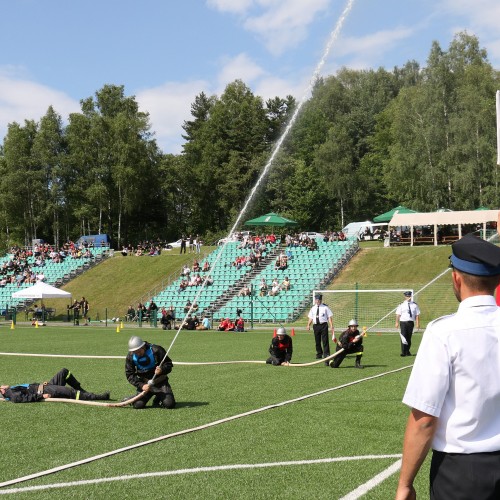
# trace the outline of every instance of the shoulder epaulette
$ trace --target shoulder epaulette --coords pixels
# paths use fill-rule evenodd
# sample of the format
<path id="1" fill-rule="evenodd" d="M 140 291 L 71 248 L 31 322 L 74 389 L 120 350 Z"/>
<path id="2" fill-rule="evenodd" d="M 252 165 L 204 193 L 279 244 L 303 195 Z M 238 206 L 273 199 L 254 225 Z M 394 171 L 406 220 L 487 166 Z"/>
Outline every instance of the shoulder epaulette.
<path id="1" fill-rule="evenodd" d="M 431 321 L 428 325 L 428 327 L 435 324 L 436 323 L 443 320 L 454 316 L 457 313 L 454 313 L 447 315 L 437 318 L 436 319 Z"/>

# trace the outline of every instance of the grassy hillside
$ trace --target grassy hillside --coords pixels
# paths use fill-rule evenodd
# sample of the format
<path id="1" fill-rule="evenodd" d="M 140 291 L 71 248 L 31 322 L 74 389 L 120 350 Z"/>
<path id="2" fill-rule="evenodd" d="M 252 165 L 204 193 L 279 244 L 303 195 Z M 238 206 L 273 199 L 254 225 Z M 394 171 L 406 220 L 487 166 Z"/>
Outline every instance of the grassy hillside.
<path id="1" fill-rule="evenodd" d="M 135 304 L 145 294 L 158 287 L 163 286 L 168 276 L 178 273 L 185 262 L 192 263 L 194 255 L 189 253 L 180 255 L 176 249 L 156 257 L 124 257 L 118 254 L 68 283 L 63 289 L 71 292 L 74 298 L 86 297 L 91 306 L 91 316 L 94 320 L 98 312 L 100 320 L 104 318 L 106 307 L 108 317 L 123 316 L 129 304 Z M 433 247 L 429 246 L 412 248 L 406 247 L 385 248 L 368 244 L 363 244 L 360 251 L 328 288 L 353 288 L 357 282 L 360 288 L 411 288 L 418 290 L 446 268 L 451 250 L 449 246 Z M 435 297 L 432 293 L 427 300 L 423 295 L 419 300 L 429 318 L 441 315 L 440 311 L 435 309 Z M 65 316 L 66 304 L 62 301 L 46 301 L 48 307 L 55 307 L 58 315 Z M 457 304 L 452 297 L 449 285 L 449 276 L 447 275 L 440 280 L 454 308 Z M 302 317 L 297 323 L 302 324 L 306 320 Z"/>
<path id="2" fill-rule="evenodd" d="M 196 254 L 184 254 L 180 255 L 178 249 L 170 251 L 164 251 L 160 256 L 152 257 L 143 256 L 139 257 L 132 256 L 124 257 L 119 253 L 74 279 L 62 288 L 72 293 L 73 297 L 79 300 L 82 296 L 86 297 L 90 304 L 90 314 L 93 321 L 98 313 L 100 319 L 104 319 L 107 307 L 107 317 L 111 318 L 116 316 L 123 317 L 130 303 L 136 305 L 142 296 L 154 289 L 165 285 L 168 277 L 175 274 L 177 277 L 184 263 L 191 264 Z M 47 307 L 54 307 L 58 316 L 66 311 L 66 302 L 58 300 L 45 300 Z"/>
<path id="3" fill-rule="evenodd" d="M 361 249 L 351 262 L 334 281 L 334 285 L 355 283 L 374 284 L 384 284 L 388 287 L 395 285 L 402 284 L 413 288 L 413 284 L 425 284 L 447 268 L 449 263 L 448 258 L 451 253 L 451 246 L 388 247 L 361 245 Z"/>
<path id="4" fill-rule="evenodd" d="M 327 288 L 332 289 L 413 289 L 416 294 L 416 300 L 421 310 L 421 324 L 423 328 L 431 320 L 456 310 L 457 304 L 451 285 L 450 273 L 446 273 L 434 282 L 433 280 L 447 270 L 449 262 L 448 258 L 452 249 L 448 246 L 395 247 L 385 248 L 381 246 L 364 245 L 351 262 Z M 397 295 L 392 298 L 393 303 L 383 305 L 388 311 L 397 306 L 402 296 Z M 383 295 L 370 294 L 369 301 L 385 300 Z M 392 325 L 395 314 L 391 313 L 388 317 Z M 368 294 L 362 297 L 368 300 Z"/>

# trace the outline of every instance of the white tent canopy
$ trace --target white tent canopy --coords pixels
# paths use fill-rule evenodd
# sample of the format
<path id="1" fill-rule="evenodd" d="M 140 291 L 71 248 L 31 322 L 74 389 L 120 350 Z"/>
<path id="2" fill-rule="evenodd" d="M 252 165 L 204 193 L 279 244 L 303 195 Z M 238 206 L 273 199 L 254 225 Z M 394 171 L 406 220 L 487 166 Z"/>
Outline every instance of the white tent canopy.
<path id="1" fill-rule="evenodd" d="M 23 289 L 12 294 L 12 298 L 29 299 L 36 299 L 59 298 L 70 298 L 72 294 L 63 290 L 57 288 L 46 283 L 38 281 L 34 286 Z"/>
<path id="2" fill-rule="evenodd" d="M 411 242 L 413 246 L 413 226 L 434 226 L 434 244 L 437 245 L 437 226 L 444 225 L 457 225 L 459 238 L 462 238 L 462 224 L 482 224 L 484 235 L 486 230 L 486 223 L 498 220 L 500 210 L 474 210 L 470 211 L 433 212 L 427 213 L 401 214 L 396 212 L 390 221 L 389 226 L 399 227 L 402 226 L 410 226 Z"/>

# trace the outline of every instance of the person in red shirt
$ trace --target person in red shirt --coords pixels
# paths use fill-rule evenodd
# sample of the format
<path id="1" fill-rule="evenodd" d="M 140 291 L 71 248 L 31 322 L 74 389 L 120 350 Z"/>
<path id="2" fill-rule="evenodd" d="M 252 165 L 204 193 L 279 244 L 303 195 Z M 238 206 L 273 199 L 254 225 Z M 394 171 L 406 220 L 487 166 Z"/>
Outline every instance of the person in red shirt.
<path id="1" fill-rule="evenodd" d="M 348 323 L 348 329 L 343 332 L 340 337 L 336 348 L 336 352 L 342 350 L 334 359 L 330 361 L 330 366 L 337 369 L 348 354 L 356 354 L 355 367 L 360 369 L 365 368 L 361 364 L 361 360 L 364 348 L 362 344 L 363 336 L 364 335 L 359 333 L 357 321 L 353 319 Z"/>
<path id="2" fill-rule="evenodd" d="M 275 366 L 288 366 L 291 360 L 293 351 L 293 345 L 292 338 L 286 334 L 285 328 L 279 327 L 276 337 L 273 337 L 272 342 L 269 348 L 270 357 L 266 360 L 266 364 L 271 364 Z"/>
<path id="3" fill-rule="evenodd" d="M 239 332 L 244 332 L 244 319 L 240 316 L 239 315 L 237 319 L 236 319 L 234 331 Z"/>
<path id="4" fill-rule="evenodd" d="M 231 318 L 226 318 L 225 323 L 225 331 L 234 331 L 235 329 L 235 324 L 229 319 Z"/>

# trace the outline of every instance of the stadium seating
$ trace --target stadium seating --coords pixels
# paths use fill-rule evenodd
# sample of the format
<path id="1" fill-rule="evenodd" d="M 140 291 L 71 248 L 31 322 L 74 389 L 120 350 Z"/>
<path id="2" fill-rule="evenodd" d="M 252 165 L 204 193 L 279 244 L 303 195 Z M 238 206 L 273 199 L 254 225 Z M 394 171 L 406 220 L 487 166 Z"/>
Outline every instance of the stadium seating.
<path id="1" fill-rule="evenodd" d="M 189 299 L 192 303 L 195 299 L 197 294 L 201 291 L 200 295 L 196 300 L 199 307 L 197 314 L 199 315 L 210 306 L 231 289 L 243 278 L 248 274 L 251 268 L 244 266 L 239 269 L 232 265 L 236 257 L 249 254 L 251 249 L 238 249 L 240 242 L 229 242 L 224 246 L 220 246 L 199 263 L 202 268 L 206 260 L 211 268 L 210 274 L 213 279 L 213 284 L 205 286 L 202 290 L 200 286 L 189 287 L 179 292 L 182 275 L 159 293 L 153 297 L 154 302 L 160 307 L 168 308 L 172 305 L 177 311 L 178 317 Z M 276 245 L 268 245 L 268 255 Z M 207 273 L 199 272 L 202 279 Z"/>
<path id="2" fill-rule="evenodd" d="M 252 286 L 257 291 L 262 277 L 269 284 L 276 277 L 280 284 L 287 275 L 292 283 L 289 291 L 282 291 L 276 296 L 268 296 L 260 297 L 258 293 L 251 297 L 234 297 L 223 307 L 218 312 L 218 316 L 228 316 L 233 317 L 237 308 L 242 310 L 244 315 L 247 320 L 251 317 L 253 308 L 253 320 L 259 322 L 282 322 L 293 321 L 312 302 L 311 291 L 322 287 L 331 280 L 338 270 L 345 265 L 357 249 L 357 242 L 351 240 L 342 242 L 326 242 L 318 241 L 318 251 L 311 251 L 304 247 L 296 247 L 292 249 L 293 258 L 288 260 L 288 266 L 286 270 L 278 271 L 274 270 L 274 262 L 269 264 L 261 273 L 252 280 Z"/>
<path id="3" fill-rule="evenodd" d="M 293 321 L 311 302 L 311 294 L 314 289 L 320 288 L 330 281 L 355 253 L 359 247 L 356 239 L 340 242 L 328 242 L 318 241 L 318 248 L 315 252 L 303 247 L 295 247 L 291 249 L 293 257 L 288 260 L 288 266 L 286 270 L 275 271 L 275 258 L 268 258 L 268 263 L 258 271 L 251 273 L 251 269 L 246 267 L 238 269 L 231 265 L 237 256 L 249 254 L 250 250 L 238 249 L 238 242 L 228 244 L 223 248 L 219 247 L 200 263 L 201 267 L 206 259 L 210 264 L 214 281 L 212 285 L 204 287 L 196 301 L 199 307 L 196 313 L 199 317 L 205 310 L 214 318 L 226 317 L 235 318 L 237 309 L 241 309 L 247 321 L 252 315 L 255 322 L 282 322 Z M 187 300 L 193 302 L 201 287 L 189 287 L 179 292 L 180 277 L 153 298 L 159 308 L 173 306 L 177 312 L 177 317 L 181 317 Z M 282 291 L 276 296 L 259 297 L 254 291 L 253 296 L 238 297 L 238 292 L 245 283 L 250 283 L 254 290 L 258 290 L 259 281 L 264 278 L 269 286 L 275 276 L 281 284 L 286 275 L 292 283 L 289 291 Z M 279 241 L 276 247 L 269 249 L 272 254 L 280 251 Z"/>
<path id="4" fill-rule="evenodd" d="M 34 271 L 43 273 L 45 277 L 45 282 L 55 286 L 60 285 L 72 278 L 87 268 L 96 260 L 100 260 L 109 248 L 104 246 L 90 249 L 92 257 L 88 258 L 82 257 L 77 258 L 67 257 L 60 263 L 56 263 L 46 259 L 44 267 L 33 267 Z M 5 286 L 0 288 L 0 310 L 4 313 L 7 308 L 15 307 L 19 307 L 25 304 L 26 300 L 12 298 L 13 293 L 33 285 L 31 284 L 23 284 L 19 286 L 15 283 L 10 283 Z M 0 266 L 7 262 L 12 258 L 12 254 L 8 254 L 0 259 Z M 35 257 L 28 257 L 27 261 L 30 265 L 34 263 Z"/>

